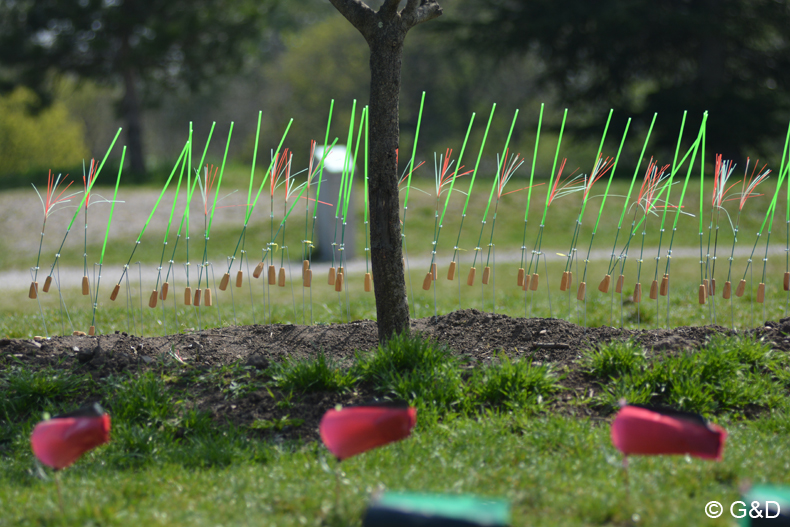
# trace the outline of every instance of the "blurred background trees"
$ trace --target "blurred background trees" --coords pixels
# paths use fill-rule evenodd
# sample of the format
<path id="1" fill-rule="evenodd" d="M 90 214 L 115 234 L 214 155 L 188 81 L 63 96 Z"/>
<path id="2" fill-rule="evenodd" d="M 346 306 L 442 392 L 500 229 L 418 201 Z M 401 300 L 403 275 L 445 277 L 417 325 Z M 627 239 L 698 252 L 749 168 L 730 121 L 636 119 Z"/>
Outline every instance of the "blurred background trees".
<path id="1" fill-rule="evenodd" d="M 654 111 L 673 120 L 657 119 L 657 138 L 660 144 L 671 145 L 676 141 L 679 117 L 685 109 L 696 122 L 705 110 L 709 111 L 707 141 L 726 156 L 736 157 L 772 138 L 783 136 L 790 113 L 790 41 L 787 29 L 790 25 L 790 3 L 785 0 L 592 0 L 479 0 L 467 1 L 464 9 L 444 29 L 469 49 L 498 61 L 534 52 L 544 67 L 534 76 L 540 85 L 556 90 L 562 103 L 600 113 L 613 106 L 622 123 L 631 115 L 641 124 L 649 123 Z"/>
<path id="2" fill-rule="evenodd" d="M 119 88 L 119 93 L 115 101 L 117 114 L 123 120 L 131 171 L 139 173 L 146 172 L 142 136 L 142 113 L 145 106 L 159 102 L 165 93 L 175 90 L 195 92 L 214 79 L 240 70 L 247 51 L 261 44 L 266 23 L 271 23 L 274 0 L 245 1 L 225 0 L 46 0 L 12 0 L 4 3 L 0 13 L 2 20 L 0 46 L 3 50 L 2 61 L 6 67 L 5 84 L 21 83 L 35 89 L 46 102 L 52 92 L 48 88 L 52 75 L 63 74 Z"/>
<path id="3" fill-rule="evenodd" d="M 564 107 L 570 107 L 569 155 L 575 157 L 595 148 L 586 142 L 591 131 L 598 135 L 610 107 L 615 107 L 615 119 L 633 118 L 644 124 L 658 110 L 656 139 L 673 147 L 683 109 L 689 111 L 689 127 L 709 109 L 708 145 L 726 155 L 778 156 L 790 112 L 790 44 L 784 30 L 790 23 L 790 2 L 773 0 L 567 0 L 458 0 L 443 6 L 445 15 L 411 35 L 405 46 L 401 102 L 401 149 L 410 151 L 421 91 L 428 92 L 419 148 L 420 159 L 431 160 L 434 151 L 460 147 L 471 111 L 487 114 L 493 102 L 499 105 L 489 142 L 501 144 L 514 108 L 521 108 L 513 149 L 531 150 L 539 103 L 546 102 L 545 131 L 558 124 Z M 235 120 L 231 157 L 241 163 L 251 159 L 257 110 L 263 110 L 261 149 L 273 148 L 289 118 L 295 118 L 287 146 L 294 149 L 296 166 L 306 166 L 309 139 L 322 139 L 330 98 L 337 100 L 332 136 L 345 137 L 352 98 L 364 105 L 368 94 L 368 52 L 363 39 L 325 0 L 201 0 L 193 2 L 182 0 L 4 0 L 0 5 L 0 95 L 5 102 L 13 93 L 25 119 L 44 119 L 48 108 L 59 108 L 65 124 L 40 126 L 42 130 L 76 138 L 68 156 L 50 158 L 25 151 L 23 164 L 5 156 L 0 171 L 15 180 L 31 170 L 76 168 L 84 156 L 102 154 L 118 125 L 130 131 L 126 68 L 132 71 L 139 109 L 140 162 L 150 178 L 175 159 L 192 120 L 200 146 L 213 120 L 217 122 L 212 154 L 221 155 L 228 123 Z M 9 133 L 11 112 L 1 111 L 0 142 Z M 551 150 L 551 134 L 541 140 L 541 150 Z M 18 86 L 29 87 L 21 103 Z M 539 170 L 551 162 L 538 160 Z"/>

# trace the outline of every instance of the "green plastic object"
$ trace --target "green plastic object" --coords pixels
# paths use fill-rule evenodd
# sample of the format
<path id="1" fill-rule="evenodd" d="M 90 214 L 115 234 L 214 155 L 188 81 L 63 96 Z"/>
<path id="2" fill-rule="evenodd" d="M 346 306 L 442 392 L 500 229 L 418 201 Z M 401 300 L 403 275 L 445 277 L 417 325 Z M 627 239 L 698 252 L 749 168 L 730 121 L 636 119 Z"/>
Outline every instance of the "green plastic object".
<path id="1" fill-rule="evenodd" d="M 746 505 L 737 504 L 733 506 L 733 511 L 737 516 L 744 515 L 739 520 L 738 526 L 745 527 L 768 525 L 778 527 L 790 527 L 790 487 L 781 487 L 766 485 L 756 485 L 743 494 L 741 501 Z"/>
<path id="2" fill-rule="evenodd" d="M 484 498 L 466 495 L 449 495 L 400 492 L 388 492 L 373 500 L 368 508 L 363 519 L 363 527 L 474 527 L 479 526 L 494 527 L 510 525 L 510 504 L 508 500 Z"/>

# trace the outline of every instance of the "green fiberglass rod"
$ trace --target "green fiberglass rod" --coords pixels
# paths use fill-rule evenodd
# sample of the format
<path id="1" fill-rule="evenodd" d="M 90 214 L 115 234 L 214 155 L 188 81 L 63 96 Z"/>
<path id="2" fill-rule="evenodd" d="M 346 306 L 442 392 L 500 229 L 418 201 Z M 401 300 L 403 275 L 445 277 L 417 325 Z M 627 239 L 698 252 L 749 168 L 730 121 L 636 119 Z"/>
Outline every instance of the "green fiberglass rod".
<path id="1" fill-rule="evenodd" d="M 248 190 L 248 197 L 246 203 L 245 212 L 249 212 L 252 205 L 251 201 L 256 161 L 257 161 L 257 151 L 259 146 L 260 128 L 262 116 L 262 111 L 259 111 L 256 131 L 256 135 L 250 174 Z M 249 215 L 245 214 L 245 225 L 242 230 L 241 239 L 241 252 L 242 256 L 239 263 L 239 270 L 241 272 L 245 253 L 246 239 L 246 227 L 248 216 Z M 231 266 L 235 256 L 235 250 L 234 253 L 230 260 Z"/>
<path id="2" fill-rule="evenodd" d="M 248 195 L 248 201 L 247 210 L 245 214 L 245 221 L 234 251 L 229 260 L 228 273 L 230 272 L 232 265 L 242 241 L 245 237 L 246 230 L 250 219 L 259 199 L 265 184 L 272 173 L 273 166 L 293 122 L 291 118 L 278 145 L 275 155 L 271 158 L 269 167 L 265 173 L 254 200 L 250 204 L 251 192 Z M 250 189 L 252 184 L 256 154 L 254 154 L 253 165 L 250 182 Z M 256 141 L 255 152 L 257 152 L 258 142 L 256 133 Z M 259 125 L 260 123 L 260 114 L 259 112 Z M 218 186 L 217 192 L 220 190 Z M 242 245 L 242 252 L 244 250 Z"/>
<path id="3" fill-rule="evenodd" d="M 704 129 L 703 132 L 700 179 L 699 228 L 700 258 L 700 275 L 701 277 L 700 284 L 704 284 L 705 268 L 708 263 L 703 261 L 703 231 L 704 187 L 705 159 L 705 143 L 706 133 Z M 713 223 L 713 209 L 711 209 L 711 214 L 709 230 L 708 247 L 708 257 L 710 252 L 710 233 Z M 717 215 L 716 224 L 716 238 L 718 237 L 719 223 L 719 215 Z M 714 172 L 714 195 L 716 189 L 715 182 L 719 175 Z M 714 243 L 714 267 L 713 271 L 715 271 L 715 249 L 716 245 Z M 719 208 L 721 208 L 721 202 L 719 202 Z"/>
<path id="4" fill-rule="evenodd" d="M 433 242 L 430 270 L 432 270 L 435 262 L 437 246 L 445 215 L 458 173 L 461 167 L 461 163 L 474 121 L 476 115 L 473 111 L 460 152 L 459 156 L 456 162 L 456 168 L 452 177 L 449 190 L 446 197 L 442 214 L 440 218 L 435 238 Z M 439 188 L 439 192 L 441 192 L 441 188 Z"/>
<path id="5" fill-rule="evenodd" d="M 564 130 L 567 116 L 567 107 L 564 111 L 563 118 L 558 139 L 557 147 L 555 151 L 555 157 L 553 163 L 545 205 L 543 215 L 541 221 L 541 227 L 545 224 L 548 208 L 551 201 L 551 189 L 555 172 Z"/>
<path id="6" fill-rule="evenodd" d="M 115 205 L 124 162 L 125 158 L 126 146 L 124 146 L 122 152 L 114 193 L 113 201 L 112 201 L 106 230 L 99 263 L 99 271 L 93 301 L 93 310 L 91 326 L 95 327 L 96 309 L 97 311 L 99 289 L 101 277 L 101 273 L 103 264 L 103 259 L 108 239 Z"/>
<path id="7" fill-rule="evenodd" d="M 341 173 L 341 182 L 339 186 L 337 202 L 336 206 L 335 225 L 332 247 L 332 269 L 335 269 L 335 246 L 337 246 L 337 234 L 338 222 L 342 211 L 343 205 L 344 189 L 346 182 L 348 165 L 350 153 L 352 147 L 354 124 L 356 104 L 356 98 L 353 101 L 350 121 L 343 165 Z"/>
<path id="8" fill-rule="evenodd" d="M 479 152 L 473 173 L 471 179 L 461 217 L 457 239 L 454 249 L 452 262 L 455 262 L 458 253 L 461 234 L 464 220 L 466 216 L 466 212 L 476 176 L 490 127 L 496 107 L 496 103 L 493 103 L 488 122 L 484 133 Z"/>
<path id="9" fill-rule="evenodd" d="M 262 111 L 259 111 L 256 132 L 256 136 L 251 167 L 250 177 L 248 191 L 247 208 L 248 213 L 251 206 L 252 192 L 255 168 L 257 157 L 257 152 L 259 144 L 260 130 L 262 115 Z"/>
<path id="10" fill-rule="evenodd" d="M 473 261 L 472 268 L 476 263 L 477 253 L 482 250 L 480 244 L 485 226 L 488 212 L 490 207 L 495 190 L 497 190 L 501 180 L 504 176 L 504 170 L 507 164 L 506 156 L 509 148 L 509 145 L 518 115 L 520 110 L 516 109 L 502 154 L 497 165 L 497 171 L 492 186 L 488 201 L 481 224 L 481 229 L 477 244 Z M 496 214 L 499 202 L 499 192 L 492 221 L 491 238 L 488 247 L 488 252 L 487 256 L 486 267 L 488 266 L 493 239 L 493 234 L 496 221 Z"/>
<path id="11" fill-rule="evenodd" d="M 226 144 L 226 148 L 223 156 L 223 160 L 221 166 L 213 203 L 208 225 L 205 235 L 207 241 L 210 236 L 210 230 L 212 226 L 214 215 L 223 178 L 224 170 L 227 158 L 233 130 L 234 122 L 231 120 L 228 137 Z"/>
<path id="12" fill-rule="evenodd" d="M 790 184 L 788 184 L 787 191 L 787 200 L 786 223 L 786 272 L 790 272 Z M 789 124 L 788 134 L 783 152 L 782 161 L 780 165 L 780 171 L 785 162 L 786 156 L 788 152 L 788 141 L 790 141 L 790 126 Z M 788 165 L 790 166 L 790 161 L 788 161 Z"/>
<path id="13" fill-rule="evenodd" d="M 307 259 L 311 261 L 312 257 L 313 240 L 315 233 L 315 225 L 317 218 L 317 208 L 319 203 L 321 186 L 323 179 L 323 172 L 324 166 L 322 162 L 319 168 L 319 176 L 317 190 L 315 200 L 315 204 L 313 208 L 313 217 L 310 237 L 308 239 L 306 231 L 306 238 L 304 243 L 308 245 L 309 251 Z M 334 99 L 333 98 L 330 103 L 330 107 L 325 136 L 324 148 L 322 154 L 325 158 L 327 148 L 334 103 Z M 306 208 L 309 209 L 309 198 Z"/>
<path id="14" fill-rule="evenodd" d="M 524 227 L 522 241 L 522 249 L 520 269 L 523 269 L 526 249 L 526 236 L 529 210 L 530 208 L 532 188 L 539 142 L 541 128 L 544 109 L 544 103 L 541 103 L 538 126 L 536 136 L 531 169 L 527 203 L 525 210 Z"/>
<path id="15" fill-rule="evenodd" d="M 336 212 L 336 218 L 343 220 L 346 200 L 348 196 L 347 191 L 351 168 L 350 167 L 352 163 L 356 163 L 356 159 L 352 157 L 351 152 L 354 145 L 353 137 L 354 127 L 354 121 L 356 113 L 356 100 L 353 101 L 351 116 L 349 126 L 347 141 L 342 170 L 342 180 L 338 197 L 338 208 Z"/>
<path id="16" fill-rule="evenodd" d="M 669 273 L 669 266 L 672 253 L 672 247 L 676 231 L 679 218 L 681 214 L 684 198 L 693 168 L 697 153 L 697 152 L 701 144 L 704 150 L 704 141 L 708 111 L 704 112 L 704 113 L 696 144 L 697 145 L 691 158 L 682 190 L 680 199 L 678 203 L 669 245 L 667 252 L 667 261 L 665 271 L 665 275 Z"/>
<path id="17" fill-rule="evenodd" d="M 763 260 L 764 264 L 761 283 L 765 282 L 765 274 L 767 263 L 767 254 L 773 220 L 773 216 L 775 211 L 778 195 L 785 178 L 790 170 L 790 161 L 785 168 L 780 164 L 780 174 L 776 189 L 770 206 L 759 231 L 750 257 L 747 262 L 747 266 L 743 278 L 744 279 L 751 263 L 757 244 L 768 219 L 770 214 L 769 230 L 767 234 L 766 245 L 766 252 Z M 787 151 L 788 145 L 788 141 L 790 141 L 790 127 L 786 140 L 785 151 Z M 783 162 L 785 157 L 783 153 Z"/>
<path id="18" fill-rule="evenodd" d="M 598 216 L 593 230 L 591 234 L 590 244 L 589 244 L 587 256 L 584 261 L 585 263 L 582 281 L 584 282 L 586 278 L 586 274 L 593 242 L 604 208 L 612 180 L 615 174 L 618 163 L 631 122 L 631 118 L 629 118 L 626 125 L 617 154 L 611 169 L 610 174 L 600 207 Z"/>
<path id="19" fill-rule="evenodd" d="M 175 257 L 178 243 L 181 237 L 182 228 L 183 230 L 188 222 L 186 213 L 182 215 L 182 219 L 176 234 L 176 241 L 174 244 L 173 250 L 169 262 L 168 270 L 165 277 L 164 282 L 168 282 L 170 273 L 172 272 L 172 268 L 175 262 Z M 197 185 L 198 181 L 196 177 L 192 185 L 192 189 L 187 188 L 187 196 L 190 196 L 192 192 Z M 189 176 L 189 169 L 187 173 Z"/>
<path id="20" fill-rule="evenodd" d="M 277 149 L 271 159 L 270 164 L 265 173 L 255 198 L 252 202 L 251 206 L 249 207 L 245 216 L 245 226 L 246 226 L 259 199 L 263 189 L 269 177 L 273 177 L 272 172 L 273 166 L 287 135 L 294 120 L 291 118 L 285 130 Z"/>
<path id="21" fill-rule="evenodd" d="M 189 149 L 188 154 L 189 160 L 188 160 L 190 168 L 187 181 L 188 189 L 187 199 L 185 211 L 186 219 L 186 287 L 189 288 L 189 271 L 190 265 L 189 254 L 189 240 L 190 206 L 193 193 L 195 188 L 195 184 L 191 183 L 191 173 L 193 169 L 192 160 L 192 148 L 193 144 L 192 137 L 193 133 L 192 126 L 192 122 L 190 122 Z M 212 121 L 212 124 L 197 171 L 195 181 L 197 182 L 199 178 L 199 172 L 203 165 L 216 123 Z"/>
<path id="22" fill-rule="evenodd" d="M 677 165 L 677 169 L 673 168 L 671 172 L 672 174 L 676 173 L 679 169 L 684 164 L 686 159 L 694 152 L 697 147 L 701 137 L 698 137 L 681 160 Z M 668 189 L 669 182 L 663 183 L 663 185 L 661 190 L 654 201 L 658 201 L 658 199 L 662 196 L 664 191 Z M 644 216 L 636 225 L 633 229 L 632 236 L 636 234 L 636 231 L 641 225 L 644 220 Z M 651 208 L 651 210 L 655 207 L 655 203 Z"/>
<path id="23" fill-rule="evenodd" d="M 662 242 L 666 217 L 670 203 L 670 196 L 673 179 L 678 170 L 676 164 L 682 138 L 685 122 L 687 115 L 687 111 L 684 111 L 681 125 L 672 166 L 668 183 L 666 202 L 662 217 L 659 234 L 659 242 L 657 251 L 655 271 L 654 276 L 654 280 L 657 280 L 658 266 L 660 258 L 660 253 Z"/>
<path id="24" fill-rule="evenodd" d="M 422 92 L 420 107 L 418 115 L 417 127 L 416 128 L 412 154 L 410 161 L 406 192 L 404 203 L 404 229 L 405 227 L 405 217 L 408 204 L 412 174 L 414 170 L 414 164 L 420 129 L 425 97 L 425 91 Z"/>
<path id="25" fill-rule="evenodd" d="M 786 252 L 786 273 L 790 268 L 790 182 L 787 188 L 787 199 L 786 222 L 787 229 Z M 790 124 L 789 126 L 785 145 L 783 151 L 782 160 L 780 166 L 780 172 L 784 169 L 786 158 L 790 168 L 790 159 L 787 159 L 787 154 L 790 153 Z"/>
<path id="26" fill-rule="evenodd" d="M 592 171 L 585 184 L 585 188 L 583 194 L 583 198 L 579 213 L 574 230 L 566 262 L 565 271 L 569 271 L 572 264 L 572 260 L 575 253 L 583 217 L 589 195 L 592 188 L 597 178 L 597 174 L 599 170 L 603 169 L 603 165 L 600 161 L 602 154 L 602 150 L 611 120 L 613 109 L 610 109 L 607 120 L 597 152 Z"/>
<path id="27" fill-rule="evenodd" d="M 353 158 L 353 163 L 350 163 L 345 200 L 343 206 L 343 221 L 345 226 L 347 218 L 348 207 L 350 201 L 353 182 L 358 157 L 359 146 L 361 142 L 362 133 L 367 113 L 367 106 L 363 108 L 363 109 L 361 114 Z"/>
<path id="28" fill-rule="evenodd" d="M 671 249 L 673 244 L 674 236 L 677 230 L 678 221 L 680 217 L 685 195 L 692 171 L 698 149 L 702 147 L 702 154 L 701 158 L 704 164 L 704 141 L 706 134 L 706 124 L 708 113 L 706 110 L 703 115 L 703 119 L 698 136 L 697 145 L 692 156 L 682 190 L 680 199 L 678 203 L 668 250 L 667 255 L 667 273 L 669 268 L 669 258 L 671 258 Z M 700 213 L 700 225 L 702 225 L 702 213 Z M 701 210 L 702 212 L 702 203 Z M 701 194 L 702 197 L 702 189 Z"/>
<path id="29" fill-rule="evenodd" d="M 364 220 L 363 227 L 365 231 L 365 251 L 366 273 L 369 272 L 369 264 L 368 229 L 368 215 L 369 211 L 368 194 L 368 153 L 369 131 L 369 110 L 367 106 L 365 108 L 365 125 L 364 176 Z"/>
<path id="30" fill-rule="evenodd" d="M 786 274 L 790 272 L 790 182 L 787 188 L 787 201 L 786 224 Z M 790 124 L 788 130 L 788 134 L 783 152 L 782 161 L 780 165 L 780 171 L 785 162 L 786 156 L 788 152 L 788 142 L 790 142 Z M 788 161 L 788 166 L 790 166 L 790 161 Z M 785 314 L 786 316 L 787 308 L 786 306 Z"/>
<path id="31" fill-rule="evenodd" d="M 593 173 L 595 172 L 595 168 L 598 164 L 603 151 L 603 147 L 610 123 L 613 112 L 613 109 L 610 110 L 605 127 L 601 140 L 593 169 Z M 585 210 L 587 201 L 589 197 L 589 190 L 583 200 L 581 212 L 579 216 L 579 225 L 581 225 L 581 221 Z M 623 141 L 628 129 L 628 124 L 624 133 Z M 589 187 L 591 190 L 594 181 L 590 183 Z M 606 193 L 604 196 L 604 202 L 606 198 Z M 610 176 L 609 182 L 611 182 L 611 174 Z M 598 218 L 600 220 L 600 213 Z M 630 124 L 630 117 L 629 122 Z M 622 148 L 622 141 L 621 146 Z M 608 191 L 608 184 L 607 189 Z"/>
<path id="32" fill-rule="evenodd" d="M 134 254 L 141 241 L 140 241 L 151 220 L 175 173 L 179 165 L 182 161 L 187 152 L 190 143 L 187 140 L 171 172 L 146 221 L 142 229 L 135 242 L 133 249 L 127 262 L 124 266 L 121 276 L 118 281 L 117 286 L 120 287 L 120 284 L 130 265 Z"/>
<path id="33" fill-rule="evenodd" d="M 629 236 L 625 244 L 618 257 L 618 261 L 621 259 L 627 258 L 628 251 L 633 238 L 642 224 L 646 219 L 649 213 L 656 207 L 656 203 L 661 200 L 662 195 L 669 187 L 669 180 L 661 185 L 662 187 L 656 196 L 651 199 L 649 207 L 642 207 L 646 212 L 638 222 L 633 221 Z M 678 167 L 683 165 L 688 156 L 695 152 L 701 137 L 698 137 L 686 153 L 677 166 Z M 620 270 L 624 268 L 625 262 L 624 260 Z M 635 210 L 634 218 L 636 218 L 637 213 Z M 673 170 L 677 169 L 673 166 Z"/>
<path id="34" fill-rule="evenodd" d="M 78 215 L 85 200 L 81 200 L 80 206 L 78 205 L 70 222 L 60 246 L 56 254 L 47 279 L 49 282 L 53 273 L 68 235 Z M 99 166 L 93 179 L 88 186 L 86 193 L 90 193 L 91 190 L 100 173 L 122 130 L 123 129 L 119 128 L 106 153 Z M 45 293 L 47 288 L 48 289 L 45 285 Z"/>
<path id="35" fill-rule="evenodd" d="M 750 257 L 747 261 L 747 267 L 743 279 L 744 279 L 751 263 L 756 247 L 766 223 L 768 223 L 769 227 L 766 240 L 766 251 L 763 260 L 764 265 L 761 283 L 764 283 L 767 263 L 768 247 L 770 240 L 770 236 L 773 223 L 773 218 L 776 207 L 776 202 L 780 187 L 783 183 L 790 166 L 783 170 L 781 170 L 779 179 L 775 193 L 770 206 L 767 212 L 760 230 L 757 234 L 757 237 Z"/>
<path id="36" fill-rule="evenodd" d="M 350 162 L 349 172 L 347 180 L 347 188 L 343 208 L 342 223 L 340 251 L 345 251 L 344 243 L 345 233 L 347 222 L 347 217 L 348 207 L 351 197 L 351 193 L 359 148 L 361 142 L 361 138 L 367 112 L 367 106 L 364 107 L 360 116 L 360 120 L 353 158 L 353 162 Z M 345 259 L 341 253 L 340 259 L 342 264 Z"/>
<path id="37" fill-rule="evenodd" d="M 302 188 L 296 198 L 296 199 L 280 223 L 277 231 L 272 236 L 271 240 L 275 240 L 279 234 L 281 229 L 282 229 L 291 213 L 295 207 L 307 187 L 306 185 L 302 185 Z M 322 153 L 321 166 L 324 163 L 326 158 L 333 148 L 338 140 L 336 137 L 332 144 Z M 275 243 L 271 243 L 267 245 L 276 245 Z"/>
<path id="38" fill-rule="evenodd" d="M 103 244 L 99 262 L 100 266 L 102 265 L 106 247 L 109 235 L 110 227 L 113 215 L 115 202 L 116 204 L 118 190 L 122 172 L 123 164 L 125 158 L 126 146 L 124 146 L 122 151 L 122 155 L 115 187 L 113 201 L 111 202 L 111 206 L 109 216 L 105 237 Z"/>
<path id="39" fill-rule="evenodd" d="M 213 219 L 217 203 L 219 199 L 219 194 L 230 144 L 234 125 L 234 121 L 231 121 L 228 136 L 221 166 L 219 172 L 219 177 L 217 181 L 214 198 L 207 224 L 205 227 L 204 238 L 204 248 L 201 263 L 201 268 L 206 267 L 208 258 L 207 247 L 210 236 L 210 230 L 213 223 Z M 209 188 L 207 176 L 205 185 L 206 201 L 207 204 Z M 198 276 L 198 288 L 200 288 L 202 281 L 202 270 Z M 206 283 L 209 284 L 208 272 L 206 272 Z"/>
<path id="40" fill-rule="evenodd" d="M 610 276 L 616 266 L 615 256 L 616 246 L 622 226 L 623 221 L 625 216 L 633 189 L 646 149 L 657 115 L 655 112 L 643 145 L 639 158 L 634 171 L 629 189 L 625 199 L 618 225 L 608 268 L 607 274 Z"/>
<path id="41" fill-rule="evenodd" d="M 425 92 L 422 92 L 420 108 L 418 115 L 418 120 L 413 145 L 412 155 L 409 164 L 409 168 L 403 212 L 403 217 L 401 221 L 401 250 L 406 269 L 405 272 L 408 276 L 410 286 L 412 290 L 411 296 L 414 297 L 409 265 L 408 264 L 408 255 L 406 235 L 406 223 L 408 207 L 408 202 L 411 186 L 411 181 L 413 173 L 415 169 L 414 165 L 420 129 L 425 96 Z M 415 310 L 419 307 L 415 305 Z M 398 184 L 396 178 L 396 185 Z"/>
<path id="42" fill-rule="evenodd" d="M 175 210 L 186 165 L 188 160 L 188 156 L 183 156 L 180 172 L 170 214 L 164 236 L 162 252 L 158 269 L 156 285 L 154 289 L 158 290 L 162 267 L 168 241 L 168 236 Z"/>
<path id="43" fill-rule="evenodd" d="M 543 215 L 539 227 L 539 231 L 531 255 L 528 273 L 532 274 L 532 264 L 537 254 L 538 256 L 538 262 L 542 244 L 542 236 L 548 209 L 552 199 L 552 191 L 554 178 L 565 125 L 567 117 L 568 109 L 566 108 L 564 112 L 554 159 L 544 207 Z M 559 175 L 556 176 L 559 180 Z"/>

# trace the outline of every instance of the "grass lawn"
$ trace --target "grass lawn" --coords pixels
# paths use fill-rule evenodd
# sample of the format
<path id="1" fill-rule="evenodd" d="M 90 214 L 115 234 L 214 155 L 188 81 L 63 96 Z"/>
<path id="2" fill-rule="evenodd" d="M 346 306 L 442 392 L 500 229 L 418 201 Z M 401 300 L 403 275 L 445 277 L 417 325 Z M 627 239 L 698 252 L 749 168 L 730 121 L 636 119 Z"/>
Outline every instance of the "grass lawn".
<path id="1" fill-rule="evenodd" d="M 479 271 L 475 287 L 466 286 L 467 263 L 463 262 L 454 282 L 446 281 L 447 265 L 439 266 L 436 293 L 422 290 L 423 271 L 412 270 L 412 282 L 406 280 L 412 317 L 419 318 L 470 308 L 517 317 L 525 316 L 562 318 L 581 325 L 594 326 L 608 325 L 647 329 L 667 326 L 667 315 L 671 326 L 716 324 L 741 329 L 754 327 L 767 320 L 778 320 L 787 316 L 788 294 L 782 290 L 783 258 L 769 258 L 765 304 L 756 303 L 756 293 L 763 267 L 755 265 L 753 278 L 748 274 L 746 295 L 726 301 L 720 296 L 727 269 L 717 270 L 717 294 L 703 306 L 698 303 L 699 259 L 673 257 L 668 310 L 667 297 L 650 300 L 648 293 L 653 279 L 654 263 L 646 257 L 641 280 L 643 300 L 638 306 L 632 299 L 636 278 L 635 264 L 628 262 L 622 300 L 619 294 L 604 295 L 596 289 L 605 272 L 606 261 L 592 261 L 588 270 L 586 304 L 576 300 L 576 284 L 584 264 L 574 275 L 574 286 L 564 294 L 558 290 L 565 259 L 554 256 L 548 262 L 548 279 L 545 266 L 540 266 L 540 289 L 527 295 L 516 284 L 517 262 L 497 264 L 493 280 L 487 287 L 482 285 Z M 188 332 L 199 328 L 268 323 L 311 324 L 311 294 L 313 323 L 336 323 L 364 319 L 375 319 L 375 297 L 363 290 L 363 269 L 347 276 L 348 297 L 328 286 L 324 274 L 314 277 L 312 290 L 303 288 L 298 278 L 299 267 L 294 268 L 296 283 L 291 290 L 290 281 L 285 288 L 266 286 L 265 278 L 252 281 L 252 293 L 246 280 L 243 289 L 230 287 L 224 292 L 214 289 L 215 306 L 197 308 L 182 305 L 183 282 L 171 287 L 167 303 L 160 302 L 156 309 L 148 308 L 148 299 L 154 283 L 142 283 L 143 299 L 137 280 L 131 282 L 131 297 L 123 287 L 116 303 L 108 301 L 111 285 L 101 286 L 96 325 L 98 334 L 119 331 L 148 336 Z M 60 310 L 57 292 L 54 287 L 49 294 L 39 295 L 49 334 L 69 334 L 74 330 L 87 331 L 92 319 L 91 300 L 72 287 L 63 290 L 67 313 Z M 45 334 L 38 303 L 27 298 L 27 290 L 5 292 L 6 301 L 0 308 L 0 336 L 27 337 Z M 738 275 L 733 272 L 733 292 L 743 273 L 742 266 Z M 658 278 L 663 274 L 663 263 Z"/>
<path id="2" fill-rule="evenodd" d="M 584 399 L 565 399 L 561 381 L 568 372 L 505 358 L 469 370 L 439 345 L 405 339 L 359 356 L 345 369 L 320 356 L 303 361 L 276 363 L 259 372 L 238 364 L 201 370 L 170 363 L 157 363 L 141 371 L 96 378 L 82 371 L 24 365 L 5 355 L 0 373 L 0 413 L 5 421 L 0 437 L 0 453 L 5 468 L 0 475 L 0 523 L 15 525 L 358 525 L 370 495 L 383 489 L 475 494 L 510 499 L 514 525 L 723 525 L 726 520 L 706 518 L 703 506 L 713 499 L 727 505 L 738 498 L 740 485 L 761 483 L 790 484 L 789 413 L 790 362 L 784 352 L 772 351 L 767 344 L 743 338 L 715 339 L 701 349 L 667 355 L 649 354 L 627 343 L 616 343 L 584 352 L 572 369 L 601 386 L 600 396 Z M 382 397 L 404 397 L 418 407 L 418 424 L 411 438 L 336 464 L 321 443 L 282 437 L 275 424 L 250 426 L 231 425 L 198 409 L 194 387 L 222 392 L 231 401 L 257 389 L 290 391 L 285 404 L 315 390 L 343 393 L 360 390 Z M 609 424 L 616 399 L 623 396 L 634 402 L 662 403 L 704 414 L 729 430 L 723 461 L 713 462 L 679 456 L 631 458 L 627 488 L 620 455 L 609 440 Z M 112 440 L 61 473 L 65 511 L 61 513 L 52 472 L 37 468 L 27 442 L 31 429 L 45 412 L 57 413 L 83 401 L 100 399 L 113 417 Z M 336 504 L 336 473 L 339 469 L 340 493 Z"/>

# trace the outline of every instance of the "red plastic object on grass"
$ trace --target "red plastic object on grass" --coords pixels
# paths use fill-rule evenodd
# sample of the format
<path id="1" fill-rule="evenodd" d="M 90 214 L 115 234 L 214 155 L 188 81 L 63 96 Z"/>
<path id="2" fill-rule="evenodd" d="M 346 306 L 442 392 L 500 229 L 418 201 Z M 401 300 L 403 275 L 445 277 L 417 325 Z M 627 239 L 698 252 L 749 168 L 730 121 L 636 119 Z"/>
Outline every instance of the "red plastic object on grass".
<path id="1" fill-rule="evenodd" d="M 44 464 L 56 470 L 62 469 L 71 465 L 84 453 L 96 447 L 109 441 L 110 423 L 110 417 L 97 403 L 70 413 L 57 416 L 37 424 L 31 435 L 31 446 L 36 457 Z"/>
<path id="2" fill-rule="evenodd" d="M 327 447 L 340 461 L 364 452 L 408 437 L 416 424 L 416 409 L 403 402 L 375 403 L 331 409 L 325 413 L 319 426 L 320 437 Z"/>
<path id="3" fill-rule="evenodd" d="M 708 423 L 699 415 L 675 410 L 634 405 L 627 405 L 620 410 L 612 423 L 611 436 L 614 446 L 625 455 L 661 455 L 686 454 L 705 459 L 721 460 L 722 454 L 727 432 L 717 425 Z"/>

